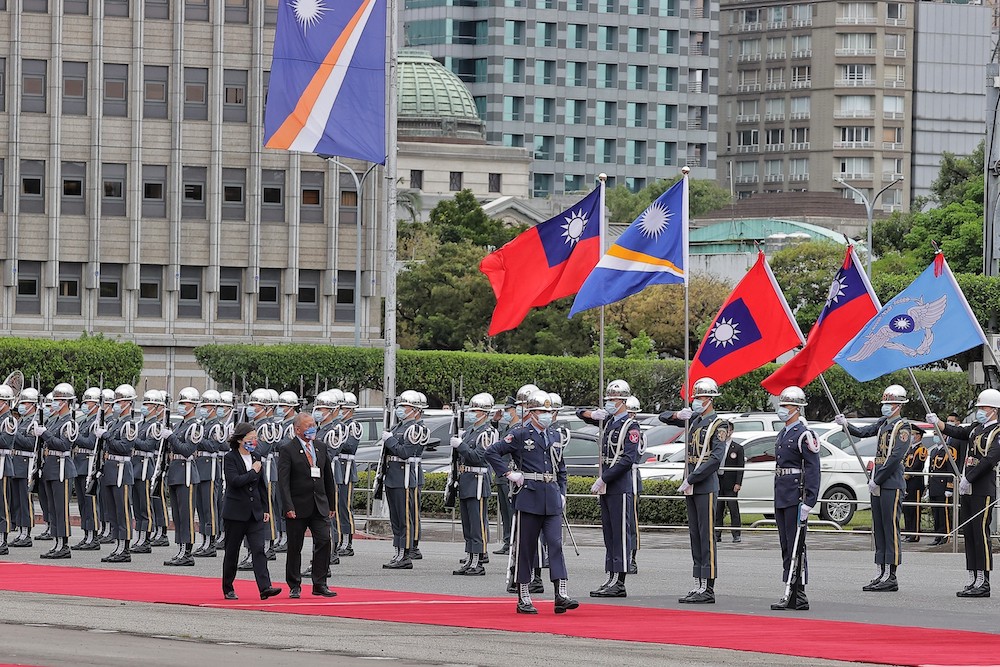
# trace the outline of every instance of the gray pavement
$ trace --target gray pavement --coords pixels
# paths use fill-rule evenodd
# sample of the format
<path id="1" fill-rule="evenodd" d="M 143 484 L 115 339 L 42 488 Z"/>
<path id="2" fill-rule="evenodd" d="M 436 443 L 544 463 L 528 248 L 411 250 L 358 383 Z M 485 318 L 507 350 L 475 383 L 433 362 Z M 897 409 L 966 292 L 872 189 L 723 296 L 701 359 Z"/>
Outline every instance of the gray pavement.
<path id="1" fill-rule="evenodd" d="M 393 658 L 411 664 L 445 664 L 508 665 L 513 661 L 534 664 L 547 659 L 584 664 L 621 664 L 623 655 L 634 665 L 832 665 L 837 663 L 769 655 L 641 643 L 613 642 L 613 652 L 604 641 L 527 634 L 304 616 L 289 617 L 259 612 L 205 609 L 4 592 L 0 591 L 0 624 L 22 624 L 17 633 L 0 626 L 0 656 L 32 646 L 45 646 L 35 663 L 18 653 L 20 663 L 52 665 L 92 663 L 74 661 L 73 651 L 90 652 L 75 632 L 94 629 L 115 630 L 114 635 L 87 635 L 120 648 L 121 663 L 105 660 L 99 664 L 133 664 L 136 651 L 167 656 L 158 646 L 167 641 L 180 657 L 210 643 L 223 656 L 251 655 L 263 661 L 273 652 L 291 648 L 314 649 L 354 659 Z M 999 633 L 995 601 L 958 599 L 953 594 L 965 584 L 964 557 L 946 550 L 907 545 L 899 575 L 901 591 L 894 594 L 863 593 L 859 588 L 870 579 L 874 565 L 864 537 L 839 535 L 828 539 L 847 541 L 839 549 L 825 542 L 825 535 L 811 537 L 809 597 L 813 608 L 802 617 Z M 694 609 L 676 602 L 691 586 L 691 565 L 685 534 L 645 534 L 639 557 L 640 574 L 627 578 L 630 595 L 626 600 L 596 601 L 586 594 L 603 581 L 603 551 L 597 529 L 574 529 L 582 552 L 578 558 L 567 544 L 571 592 L 585 604 L 627 605 L 785 617 L 767 607 L 780 596 L 780 559 L 774 534 L 744 534 L 744 544 L 731 544 L 728 532 L 719 547 L 718 604 Z M 382 540 L 355 540 L 356 555 L 333 568 L 331 587 L 338 586 L 509 598 L 513 615 L 514 599 L 503 592 L 506 557 L 493 555 L 485 577 L 470 578 L 451 576 L 462 554 L 461 544 L 450 542 L 450 526 L 426 524 L 421 549 L 425 556 L 411 572 L 382 570 L 392 548 Z M 160 548 L 150 555 L 138 555 L 122 569 L 218 577 L 222 558 L 201 559 L 194 568 L 164 568 L 162 563 L 176 548 Z M 37 555 L 52 543 L 36 543 L 36 547 L 13 550 L 2 559 L 41 563 Z M 101 553 L 85 552 L 55 564 L 110 568 L 99 562 Z M 284 579 L 284 557 L 269 564 L 277 585 Z M 44 623 L 58 628 L 26 628 L 23 623 Z M 219 646 L 219 642 L 242 642 L 247 646 Z M 650 628 L 651 633 L 670 633 L 670 628 Z M 156 635 L 169 635 L 180 639 L 156 639 Z M 16 639 L 30 635 L 40 642 Z M 547 581 L 545 599 L 552 595 Z"/>

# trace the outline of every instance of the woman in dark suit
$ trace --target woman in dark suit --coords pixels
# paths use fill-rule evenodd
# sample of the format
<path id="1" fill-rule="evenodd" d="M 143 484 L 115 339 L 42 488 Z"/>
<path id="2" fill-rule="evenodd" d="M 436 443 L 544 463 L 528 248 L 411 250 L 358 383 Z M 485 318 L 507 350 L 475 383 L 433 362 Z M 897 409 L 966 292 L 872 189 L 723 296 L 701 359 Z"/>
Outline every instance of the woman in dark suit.
<path id="1" fill-rule="evenodd" d="M 221 515 L 224 522 L 226 535 L 225 557 L 223 561 L 222 586 L 225 598 L 232 600 L 238 599 L 233 587 L 240 549 L 246 536 L 261 600 L 280 594 L 281 589 L 272 586 L 264 551 L 265 525 L 272 518 L 264 510 L 267 494 L 266 482 L 262 473 L 262 461 L 254 453 L 257 443 L 257 433 L 249 423 L 242 423 L 237 425 L 229 441 L 231 449 L 224 457 L 224 473 L 227 486 Z"/>

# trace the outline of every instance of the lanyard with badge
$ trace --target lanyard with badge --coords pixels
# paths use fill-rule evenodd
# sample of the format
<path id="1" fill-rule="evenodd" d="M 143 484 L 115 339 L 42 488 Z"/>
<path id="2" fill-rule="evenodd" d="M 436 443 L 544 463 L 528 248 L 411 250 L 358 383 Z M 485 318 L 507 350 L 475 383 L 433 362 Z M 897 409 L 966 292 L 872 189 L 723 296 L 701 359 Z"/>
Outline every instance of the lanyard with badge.
<path id="1" fill-rule="evenodd" d="M 311 478 L 321 478 L 321 470 L 315 463 L 311 450 L 312 448 L 311 444 L 307 444 L 303 449 L 310 466 Z"/>

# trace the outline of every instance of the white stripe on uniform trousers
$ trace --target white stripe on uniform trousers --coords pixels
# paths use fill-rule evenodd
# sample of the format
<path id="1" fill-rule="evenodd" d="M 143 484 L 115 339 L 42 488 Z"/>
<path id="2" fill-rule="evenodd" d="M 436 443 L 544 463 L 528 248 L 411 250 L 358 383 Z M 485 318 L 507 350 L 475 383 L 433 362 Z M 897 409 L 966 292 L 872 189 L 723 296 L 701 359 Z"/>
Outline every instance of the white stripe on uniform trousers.
<path id="1" fill-rule="evenodd" d="M 621 545 L 623 562 L 626 572 L 628 568 L 628 550 L 627 545 L 628 539 L 627 508 L 627 494 L 623 493 L 621 495 L 621 505 L 622 509 L 621 516 Z"/>

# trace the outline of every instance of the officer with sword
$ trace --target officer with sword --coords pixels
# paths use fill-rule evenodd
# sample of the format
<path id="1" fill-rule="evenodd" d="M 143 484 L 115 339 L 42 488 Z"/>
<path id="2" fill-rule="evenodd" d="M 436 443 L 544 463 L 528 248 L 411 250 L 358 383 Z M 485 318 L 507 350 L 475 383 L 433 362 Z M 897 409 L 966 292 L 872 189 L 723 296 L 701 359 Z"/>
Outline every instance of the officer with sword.
<path id="1" fill-rule="evenodd" d="M 9 542 L 9 547 L 31 547 L 33 543 L 31 534 L 34 524 L 34 509 L 30 491 L 30 486 L 35 475 L 34 464 L 38 439 L 31 431 L 38 418 L 39 394 L 37 389 L 30 387 L 24 387 L 18 400 L 18 412 L 20 420 L 17 426 L 8 465 L 12 465 L 12 473 L 9 483 L 9 499 L 13 525 L 18 528 L 18 536 Z"/>
<path id="2" fill-rule="evenodd" d="M 35 422 L 33 434 L 40 438 L 44 447 L 44 463 L 41 471 L 43 484 L 47 490 L 45 497 L 49 505 L 50 529 L 54 542 L 53 548 L 39 557 L 45 559 L 59 559 L 72 558 L 68 541 L 71 531 L 69 511 L 69 502 L 71 494 L 71 481 L 77 476 L 72 451 L 78 436 L 79 427 L 73 415 L 74 403 L 76 398 L 74 388 L 69 383 L 60 383 L 53 390 L 53 400 L 50 420 L 45 427 Z"/>
<path id="3" fill-rule="evenodd" d="M 154 523 L 153 498 L 153 485 L 158 455 L 163 441 L 161 435 L 162 424 L 160 422 L 165 404 L 165 393 L 157 389 L 145 391 L 138 411 L 142 419 L 139 423 L 132 459 L 134 482 L 132 489 L 132 506 L 134 510 L 135 528 L 139 538 L 131 548 L 131 553 L 136 554 L 152 553 L 152 536 Z"/>
<path id="4" fill-rule="evenodd" d="M 86 485 L 88 476 L 96 466 L 95 458 L 97 439 L 94 431 L 100 422 L 99 415 L 101 411 L 101 390 L 97 387 L 89 387 L 82 395 L 78 434 L 73 450 L 76 473 L 74 480 L 74 487 L 80 518 L 80 526 L 84 533 L 83 540 L 69 548 L 73 550 L 87 551 L 101 549 L 96 536 L 97 522 L 97 498 L 86 494 Z"/>
<path id="5" fill-rule="evenodd" d="M 17 421 L 12 412 L 13 404 L 16 399 L 16 395 L 12 387 L 4 383 L 0 388 L 0 555 L 7 555 L 9 551 L 7 540 L 8 534 L 13 526 L 11 522 L 12 516 L 10 501 L 9 487 L 13 474 L 12 458 L 14 438 L 17 427 Z"/>
<path id="6" fill-rule="evenodd" d="M 451 438 L 450 442 L 457 457 L 457 494 L 460 502 L 463 533 L 467 558 L 460 569 L 453 571 L 453 575 L 470 576 L 485 576 L 483 564 L 489 539 L 488 501 L 491 494 L 491 488 L 486 457 L 487 449 L 498 441 L 498 433 L 488 421 L 494 406 L 494 397 L 486 392 L 473 395 L 466 412 L 466 430 Z"/>
<path id="7" fill-rule="evenodd" d="M 415 547 L 419 529 L 419 504 L 420 462 L 423 450 L 429 439 L 429 430 L 422 420 L 422 412 L 426 405 L 426 399 L 419 392 L 408 390 L 401 393 L 395 409 L 397 422 L 394 428 L 382 434 L 385 451 L 384 483 L 392 530 L 395 555 L 388 563 L 383 564 L 384 569 L 412 569 L 412 551 Z"/>
<path id="8" fill-rule="evenodd" d="M 197 418 L 197 408 L 200 402 L 200 393 L 193 387 L 185 387 L 178 393 L 177 410 L 183 419 L 176 432 L 166 437 L 169 462 L 166 475 L 166 482 L 170 488 L 171 512 L 175 527 L 175 542 L 178 546 L 177 555 L 163 562 L 165 566 L 193 566 L 195 562 L 193 556 L 194 498 L 200 477 L 195 461 L 195 455 L 204 438 L 204 426 Z"/>

